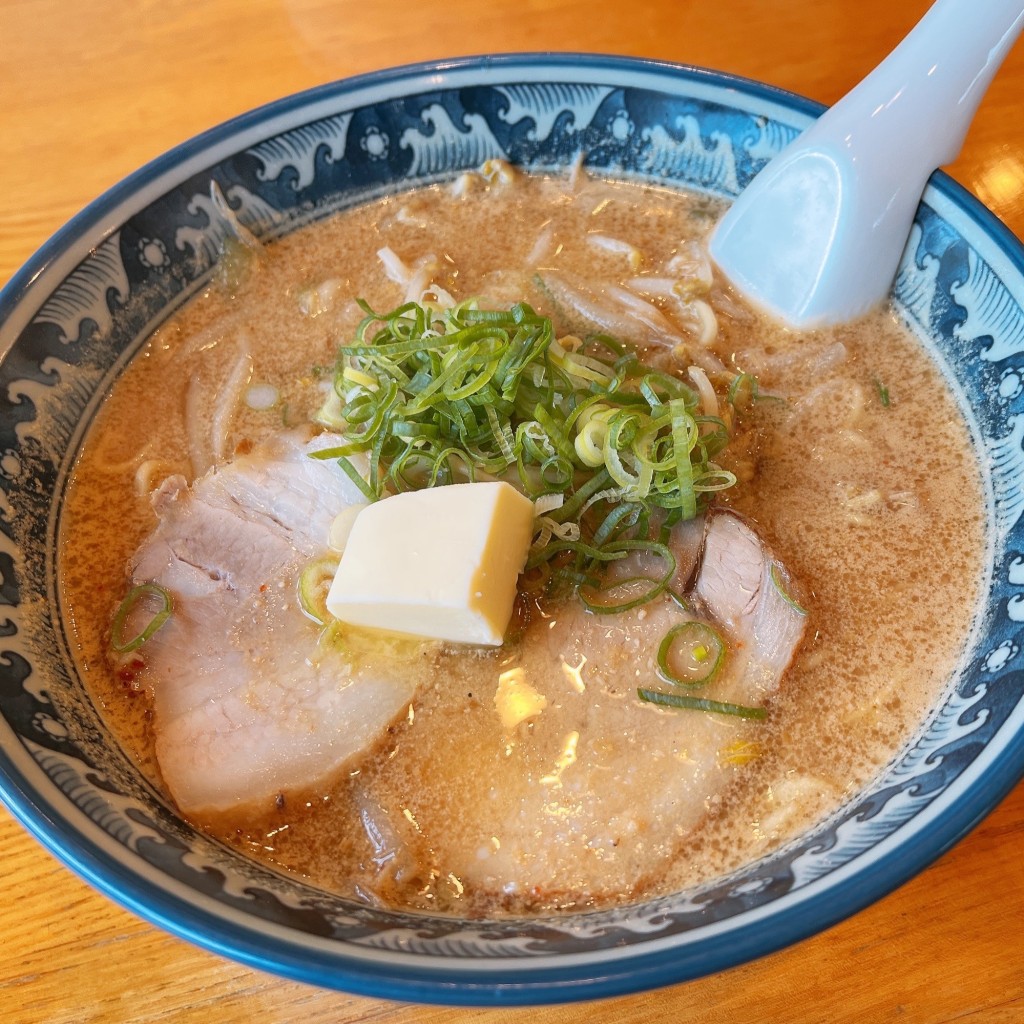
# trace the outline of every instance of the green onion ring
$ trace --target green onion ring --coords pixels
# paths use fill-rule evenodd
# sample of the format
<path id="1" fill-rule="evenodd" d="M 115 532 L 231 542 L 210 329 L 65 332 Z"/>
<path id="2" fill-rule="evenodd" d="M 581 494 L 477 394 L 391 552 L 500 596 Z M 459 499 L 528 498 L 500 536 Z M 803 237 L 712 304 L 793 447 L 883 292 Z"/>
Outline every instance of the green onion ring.
<path id="1" fill-rule="evenodd" d="M 666 681 L 678 686 L 691 687 L 704 686 L 718 674 L 725 659 L 725 643 L 719 634 L 708 624 L 695 620 L 691 620 L 674 625 L 662 639 L 657 652 L 658 674 Z M 676 646 L 682 646 L 688 659 L 694 663 L 693 672 L 685 677 L 681 676 L 670 667 L 669 660 Z"/>
<path id="2" fill-rule="evenodd" d="M 604 546 L 603 551 L 622 557 L 630 551 L 640 551 L 657 555 L 664 560 L 666 568 L 661 577 L 655 579 L 645 576 L 636 576 L 610 582 L 601 588 L 591 587 L 590 589 L 605 593 L 635 583 L 643 581 L 649 583 L 649 588 L 638 596 L 616 603 L 603 603 L 588 596 L 583 587 L 579 589 L 579 599 L 589 611 L 601 614 L 616 614 L 633 609 L 649 602 L 662 593 L 677 571 L 677 561 L 671 550 L 663 544 L 645 541 L 618 540 Z"/>
<path id="3" fill-rule="evenodd" d="M 338 566 L 338 559 L 323 558 L 312 561 L 303 568 L 298 579 L 298 595 L 301 609 L 307 617 L 319 625 L 326 625 L 331 616 L 327 610 L 323 588 L 325 582 L 333 579 Z"/>
<path id="4" fill-rule="evenodd" d="M 135 651 L 150 639 L 169 619 L 173 610 L 173 600 L 169 591 L 155 583 L 150 582 L 134 586 L 124 598 L 115 614 L 111 631 L 111 646 L 114 651 L 121 654 Z M 145 627 L 134 637 L 129 640 L 124 639 L 123 632 L 127 619 L 141 599 L 150 595 L 158 597 L 161 603 L 161 607 Z"/>

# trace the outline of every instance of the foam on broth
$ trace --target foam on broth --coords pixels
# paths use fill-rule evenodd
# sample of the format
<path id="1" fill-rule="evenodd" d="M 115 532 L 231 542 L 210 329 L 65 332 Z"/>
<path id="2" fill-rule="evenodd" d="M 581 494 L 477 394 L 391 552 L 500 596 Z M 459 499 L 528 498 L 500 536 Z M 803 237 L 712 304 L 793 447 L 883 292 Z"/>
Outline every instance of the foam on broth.
<path id="1" fill-rule="evenodd" d="M 936 367 L 888 311 L 841 329 L 798 336 L 757 319 L 726 295 L 720 295 L 719 335 L 712 348 L 729 368 L 757 373 L 763 393 L 786 397 L 757 402 L 722 461 L 742 482 L 721 500 L 747 516 L 801 585 L 811 613 L 806 638 L 753 748 L 740 755 L 732 787 L 712 800 L 703 829 L 637 867 L 636 885 L 618 894 L 464 892 L 441 877 L 421 886 L 382 877 L 358 820 L 349 775 L 264 808 L 200 824 L 245 852 L 338 892 L 423 909 L 469 913 L 552 910 L 678 890 L 735 868 L 797 834 L 865 785 L 918 727 L 954 667 L 975 612 L 983 546 L 981 482 L 965 424 Z M 160 786 L 147 697 L 111 668 L 108 649 L 111 616 L 126 588 L 125 565 L 155 521 L 145 486 L 172 471 L 188 471 L 186 409 L 191 381 L 206 380 L 209 401 L 229 376 L 243 336 L 253 359 L 252 381 L 277 387 L 279 398 L 271 410 L 240 407 L 230 426 L 230 448 L 241 449 L 290 423 L 304 422 L 321 403 L 323 372 L 361 317 L 354 295 L 383 310 L 398 304 L 398 288 L 383 275 L 375 253 L 386 244 L 408 262 L 432 252 L 444 268 L 437 281 L 458 297 L 480 295 L 504 305 L 525 298 L 567 328 L 527 265 L 542 247 L 540 262 L 606 281 L 630 275 L 629 254 L 595 244 L 593 235 L 627 240 L 648 267 L 664 265 L 687 239 L 704 239 L 720 209 L 707 199 L 634 184 L 593 183 L 572 200 L 564 180 L 524 178 L 454 197 L 439 186 L 338 214 L 268 246 L 237 282 L 213 284 L 158 331 L 116 384 L 84 446 L 63 515 L 61 578 L 83 676 L 118 736 L 148 777 Z M 377 775 L 413 814 L 460 804 L 444 770 L 424 769 L 435 755 L 471 756 L 443 738 L 462 734 L 486 737 L 494 730 L 493 679 L 497 655 L 461 656 L 438 648 L 429 654 L 435 683 L 423 688 L 408 719 L 395 725 L 372 759 L 352 770 Z M 327 279 L 338 299 L 318 316 L 302 312 L 300 297 Z"/>

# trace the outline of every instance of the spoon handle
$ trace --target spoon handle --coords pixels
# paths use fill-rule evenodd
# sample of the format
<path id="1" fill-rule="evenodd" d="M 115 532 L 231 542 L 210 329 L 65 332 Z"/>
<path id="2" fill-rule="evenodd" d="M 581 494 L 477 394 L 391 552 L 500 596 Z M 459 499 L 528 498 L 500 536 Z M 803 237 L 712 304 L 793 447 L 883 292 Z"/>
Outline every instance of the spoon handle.
<path id="1" fill-rule="evenodd" d="M 848 143 L 852 150 L 859 145 L 876 145 L 875 136 L 891 146 L 893 156 L 914 143 L 913 169 L 926 177 L 936 168 L 956 158 L 975 113 L 990 82 L 1024 26 L 1024 2 L 1020 0 L 937 0 L 907 37 L 874 70 L 810 130 L 816 133 L 831 131 L 830 122 L 839 119 L 856 134 Z M 857 140 L 858 128 L 865 141 Z"/>
<path id="2" fill-rule="evenodd" d="M 935 168 L 955 158 L 987 86 L 1024 25 L 1024 0 L 937 0 L 904 41 L 866 78 L 768 164 L 744 190 L 716 228 L 710 243 L 711 255 L 727 278 L 746 296 L 793 327 L 811 327 L 852 320 L 882 302 L 891 287 L 923 189 Z"/>

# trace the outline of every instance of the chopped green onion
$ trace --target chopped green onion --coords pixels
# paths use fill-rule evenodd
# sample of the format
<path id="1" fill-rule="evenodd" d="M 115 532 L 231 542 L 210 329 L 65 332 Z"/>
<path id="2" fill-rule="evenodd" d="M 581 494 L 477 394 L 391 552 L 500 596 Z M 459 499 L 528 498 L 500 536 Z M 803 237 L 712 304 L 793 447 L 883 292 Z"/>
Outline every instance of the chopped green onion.
<path id="1" fill-rule="evenodd" d="M 666 681 L 679 686 L 695 687 L 705 685 L 717 675 L 725 659 L 725 643 L 719 634 L 709 625 L 703 622 L 692 620 L 678 624 L 670 629 L 661 641 L 657 654 L 658 674 Z"/>
<path id="2" fill-rule="evenodd" d="M 675 556 L 667 546 L 646 541 L 617 541 L 606 546 L 604 550 L 610 552 L 625 552 L 641 550 L 655 554 L 665 562 L 665 569 L 661 577 L 654 579 L 644 576 L 632 576 L 606 583 L 600 587 L 579 587 L 579 598 L 587 609 L 595 613 L 612 614 L 630 610 L 650 601 L 666 590 L 668 581 L 676 574 L 677 562 Z M 604 600 L 599 600 L 593 595 L 600 594 Z"/>
<path id="3" fill-rule="evenodd" d="M 128 653 L 136 650 L 149 640 L 169 619 L 173 610 L 173 600 L 169 591 L 157 584 L 151 582 L 136 586 L 129 591 L 114 616 L 111 633 L 111 646 L 116 653 Z M 140 632 L 130 639 L 126 640 L 123 635 L 127 619 L 139 603 L 148 597 L 159 598 L 160 606 L 148 623 Z"/>
<path id="4" fill-rule="evenodd" d="M 889 390 L 877 378 L 873 378 L 874 386 L 880 402 L 883 407 L 888 408 L 891 404 L 891 400 Z"/>
<path id="5" fill-rule="evenodd" d="M 757 380 L 753 375 L 744 372 L 737 375 L 730 384 L 727 395 L 728 402 L 736 409 L 742 409 L 747 407 L 759 397 Z"/>
<path id="6" fill-rule="evenodd" d="M 738 704 L 695 697 L 688 695 L 662 692 L 645 688 L 638 688 L 637 693 L 642 701 L 669 708 L 709 712 L 749 719 L 761 720 L 767 718 L 767 710 L 762 707 L 751 707 Z"/>
<path id="7" fill-rule="evenodd" d="M 779 565 L 773 561 L 770 571 L 770 580 L 777 591 L 788 604 L 801 615 L 808 615 L 807 609 L 800 605 L 792 595 L 788 592 L 783 581 Z"/>
<path id="8" fill-rule="evenodd" d="M 314 454 L 318 458 L 335 458 L 371 502 L 390 493 L 488 476 L 516 480 L 531 498 L 556 495 L 562 500 L 546 516 L 549 526 L 538 528 L 528 564 L 532 585 L 571 587 L 594 612 L 624 611 L 662 594 L 675 571 L 674 558 L 656 542 L 661 529 L 704 512 L 716 492 L 732 486 L 736 478 L 713 461 L 729 439 L 724 421 L 701 415 L 699 396 L 688 384 L 641 360 L 621 342 L 599 334 L 587 340 L 555 338 L 551 321 L 521 302 L 506 310 L 481 310 L 471 300 L 443 310 L 411 302 L 381 314 L 359 299 L 364 316 L 351 343 L 339 348 L 333 389 L 318 418 L 341 434 L 341 444 Z M 663 558 L 667 570 L 651 577 L 606 573 L 609 564 L 627 555 L 626 541 Z M 368 460 L 361 475 L 347 459 L 358 453 Z"/>
<path id="9" fill-rule="evenodd" d="M 305 566 L 300 574 L 298 582 L 298 592 L 300 607 L 306 616 L 321 626 L 326 624 L 331 618 L 326 606 L 327 593 L 338 567 L 337 559 L 325 558 L 315 560 Z"/>
<path id="10" fill-rule="evenodd" d="M 555 339 L 551 322 L 523 302 L 505 310 L 480 310 L 470 301 L 442 311 L 409 302 L 388 313 L 377 313 L 360 300 L 365 315 L 351 344 L 340 347 L 333 391 L 320 417 L 341 433 L 345 444 L 316 455 L 328 459 L 366 451 L 372 455 L 368 485 L 378 499 L 387 487 L 412 488 L 444 481 L 434 458 L 441 452 L 460 451 L 478 470 L 497 476 L 514 469 L 530 493 L 562 491 L 568 504 L 593 477 L 606 471 L 621 500 L 679 510 L 682 518 L 693 518 L 707 503 L 692 486 L 699 479 L 708 490 L 729 486 L 729 477 L 710 461 L 728 440 L 723 423 L 710 431 L 693 416 L 698 404 L 696 393 L 680 380 L 645 364 L 618 342 L 604 336 L 565 346 Z M 396 460 L 407 459 L 410 445 L 424 456 L 404 474 L 390 472 Z"/>
<path id="11" fill-rule="evenodd" d="M 670 406 L 674 466 L 682 516 L 684 520 L 695 518 L 697 511 L 697 503 L 693 485 L 693 470 L 691 454 L 694 449 L 697 435 L 696 425 L 692 418 L 679 405 L 677 401 Z"/>

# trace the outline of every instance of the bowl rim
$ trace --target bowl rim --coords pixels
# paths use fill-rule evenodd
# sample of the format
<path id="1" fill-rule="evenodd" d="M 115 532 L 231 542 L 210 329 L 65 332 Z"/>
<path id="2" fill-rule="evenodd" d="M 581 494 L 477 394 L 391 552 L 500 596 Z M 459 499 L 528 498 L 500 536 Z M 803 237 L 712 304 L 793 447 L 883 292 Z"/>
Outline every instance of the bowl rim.
<path id="1" fill-rule="evenodd" d="M 745 93 L 787 113 L 808 118 L 817 117 L 826 109 L 825 105 L 779 87 L 731 73 L 688 64 L 655 59 L 610 54 L 542 51 L 493 54 L 482 54 L 421 61 L 361 73 L 302 90 L 258 106 L 205 129 L 165 150 L 103 191 L 47 238 L 0 289 L 0 323 L 6 327 L 17 307 L 67 250 L 68 243 L 96 230 L 95 238 L 104 238 L 117 228 L 117 223 L 110 220 L 110 213 L 166 175 L 178 177 L 182 167 L 204 154 L 204 167 L 222 143 L 286 117 L 290 112 L 370 88 L 393 86 L 431 73 L 433 86 L 447 85 L 447 79 L 484 70 L 500 72 L 541 66 L 573 73 L 572 82 L 583 69 L 598 71 L 648 72 L 655 76 L 674 75 L 694 83 L 708 83 L 715 88 L 730 84 L 738 96 Z M 4 357 L 18 330 L 0 344 L 0 358 Z"/>
<path id="2" fill-rule="evenodd" d="M 735 926 L 707 938 L 700 963 L 688 968 L 675 957 L 672 946 L 621 951 L 605 958 L 584 955 L 581 963 L 547 965 L 530 958 L 517 959 L 515 970 L 426 958 L 361 957 L 340 948 L 315 952 L 288 939 L 287 930 L 261 922 L 241 923 L 189 901 L 170 887 L 158 889 L 48 807 L 50 803 L 9 753 L 8 741 L 18 739 L 3 721 L 0 751 L 0 798 L 23 826 L 54 856 L 111 899 L 146 920 L 201 947 L 253 967 L 300 981 L 372 997 L 452 1005 L 524 1005 L 610 997 L 682 982 L 753 960 L 823 931 L 891 892 L 946 852 L 990 813 L 1024 774 L 1024 733 L 1018 723 L 1016 739 L 989 756 L 981 755 L 952 787 L 942 813 L 922 826 L 914 843 L 892 841 L 873 863 L 850 870 L 859 884 L 826 887 L 771 915 L 771 928 Z M 63 256 L 87 238 L 94 244 L 120 226 L 111 214 L 166 176 L 187 177 L 184 166 L 201 158 L 204 167 L 215 161 L 218 147 L 243 148 L 239 136 L 260 129 L 265 138 L 272 123 L 319 102 L 336 104 L 366 88 L 395 88 L 430 75 L 432 87 L 446 88 L 463 76 L 479 83 L 482 71 L 503 75 L 531 68 L 542 69 L 548 82 L 554 72 L 564 72 L 567 81 L 579 81 L 579 74 L 649 73 L 663 83 L 668 75 L 690 84 L 701 83 L 775 107 L 803 122 L 820 114 L 824 106 L 794 93 L 734 74 L 673 62 L 607 54 L 541 52 L 467 56 L 418 62 L 365 73 L 307 89 L 254 108 L 185 140 L 113 185 L 56 231 L 0 289 L 1 360 L 22 329 L 18 321 L 35 288 L 44 286 Z M 936 172 L 928 185 L 979 227 L 1018 272 L 1024 274 L 1024 249 L 1009 229 L 968 191 L 943 172 Z M 1020 705 L 1011 716 L 1024 722 Z M 265 936 L 272 934 L 269 954 Z"/>

